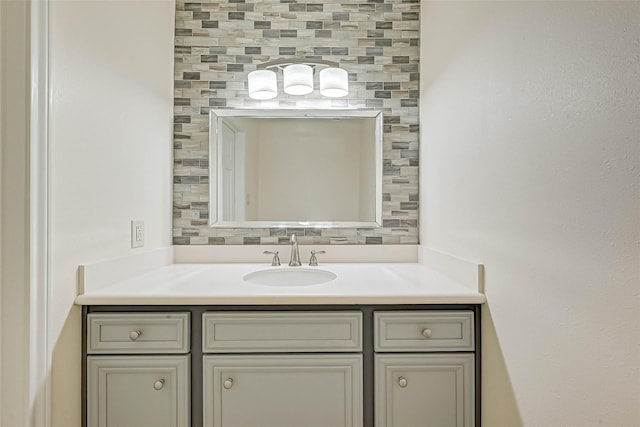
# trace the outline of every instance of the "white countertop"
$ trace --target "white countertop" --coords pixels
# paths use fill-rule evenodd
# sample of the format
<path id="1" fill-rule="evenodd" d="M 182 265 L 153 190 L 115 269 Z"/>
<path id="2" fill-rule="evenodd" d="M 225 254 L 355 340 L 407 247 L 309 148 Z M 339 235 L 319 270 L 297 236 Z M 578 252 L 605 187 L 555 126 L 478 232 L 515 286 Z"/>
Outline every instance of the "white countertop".
<path id="1" fill-rule="evenodd" d="M 229 263 L 225 264 L 172 264 L 94 287 L 87 281 L 82 292 L 76 299 L 76 304 L 85 305 L 245 305 L 262 304 L 266 305 L 287 304 L 480 304 L 486 301 L 484 294 L 461 284 L 434 269 L 419 263 L 334 263 L 304 268 L 318 268 L 336 273 L 337 278 L 327 283 L 304 286 L 275 286 L 255 285 L 242 280 L 246 273 L 274 268 L 264 263 Z M 296 268 L 283 264 L 282 268 Z"/>

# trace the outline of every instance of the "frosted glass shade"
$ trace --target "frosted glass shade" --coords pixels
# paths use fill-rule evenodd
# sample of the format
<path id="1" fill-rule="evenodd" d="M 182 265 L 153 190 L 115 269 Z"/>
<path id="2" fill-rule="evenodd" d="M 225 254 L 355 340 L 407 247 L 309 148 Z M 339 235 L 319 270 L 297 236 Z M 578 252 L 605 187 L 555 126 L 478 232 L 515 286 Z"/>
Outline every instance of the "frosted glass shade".
<path id="1" fill-rule="evenodd" d="M 277 77 L 275 72 L 268 70 L 256 70 L 248 74 L 248 87 L 249 97 L 253 99 L 260 100 L 272 99 L 277 96 Z"/>
<path id="2" fill-rule="evenodd" d="M 330 67 L 332 68 L 326 68 L 320 71 L 319 75 L 320 79 L 320 94 L 327 97 L 341 97 L 348 94 L 348 73 L 345 69 Z"/>
<path id="3" fill-rule="evenodd" d="M 311 93 L 313 90 L 313 69 L 309 65 L 299 64 L 293 64 L 284 68 L 283 73 L 284 92 L 291 95 L 305 95 Z"/>

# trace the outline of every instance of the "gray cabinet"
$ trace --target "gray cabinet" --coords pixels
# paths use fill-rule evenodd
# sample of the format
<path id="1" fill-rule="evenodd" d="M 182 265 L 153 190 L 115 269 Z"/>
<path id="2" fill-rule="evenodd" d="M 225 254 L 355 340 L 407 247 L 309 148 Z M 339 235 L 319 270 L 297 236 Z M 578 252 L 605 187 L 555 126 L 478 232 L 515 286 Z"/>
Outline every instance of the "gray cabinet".
<path id="1" fill-rule="evenodd" d="M 97 313 L 87 315 L 87 368 L 86 373 L 87 427 L 181 427 L 190 425 L 190 392 L 189 313 Z"/>
<path id="2" fill-rule="evenodd" d="M 203 426 L 208 427 L 339 427 L 361 427 L 363 423 L 362 390 L 362 313 L 358 311 L 332 312 L 249 312 L 203 313 L 203 351 L 211 354 L 203 356 L 204 383 L 203 388 Z M 220 351 L 236 354 L 218 355 Z"/>
<path id="3" fill-rule="evenodd" d="M 351 427 L 362 426 L 362 355 L 302 355 L 268 355 L 204 356 L 204 427 L 316 427 Z"/>
<path id="4" fill-rule="evenodd" d="M 470 427 L 474 425 L 473 384 L 473 354 L 406 354 L 385 354 L 375 356 L 375 393 L 376 427 Z"/>
<path id="5" fill-rule="evenodd" d="M 374 313 L 375 370 L 375 427 L 471 427 L 475 425 L 475 384 L 474 380 L 475 344 L 473 329 L 473 313 L 469 311 L 392 311 Z"/>
<path id="6" fill-rule="evenodd" d="M 87 336 L 82 345 L 86 363 L 85 375 L 86 427 L 480 427 L 480 344 L 479 305 L 461 305 L 441 306 L 382 305 L 342 306 L 248 306 L 98 307 L 87 307 L 83 321 Z"/>
<path id="7" fill-rule="evenodd" d="M 176 356 L 89 356 L 87 367 L 87 411 L 89 427 L 181 427 L 189 425 L 189 355 Z"/>

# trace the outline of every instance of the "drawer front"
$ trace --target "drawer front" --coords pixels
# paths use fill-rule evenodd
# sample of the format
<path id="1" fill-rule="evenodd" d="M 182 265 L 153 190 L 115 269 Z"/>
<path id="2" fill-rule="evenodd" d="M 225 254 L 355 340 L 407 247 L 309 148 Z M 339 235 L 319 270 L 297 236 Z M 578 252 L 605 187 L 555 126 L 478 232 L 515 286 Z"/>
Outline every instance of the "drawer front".
<path id="1" fill-rule="evenodd" d="M 87 346 L 87 354 L 148 353 L 188 353 L 190 348 L 189 319 L 189 313 L 90 313 L 88 317 Z"/>
<path id="2" fill-rule="evenodd" d="M 231 312 L 226 313 L 203 313 L 203 353 L 258 352 L 315 352 L 319 351 L 358 352 L 362 350 L 362 312 Z"/>
<path id="3" fill-rule="evenodd" d="M 467 311 L 392 311 L 374 313 L 374 343 L 376 352 L 421 351 L 474 351 L 473 320 L 473 312 Z"/>

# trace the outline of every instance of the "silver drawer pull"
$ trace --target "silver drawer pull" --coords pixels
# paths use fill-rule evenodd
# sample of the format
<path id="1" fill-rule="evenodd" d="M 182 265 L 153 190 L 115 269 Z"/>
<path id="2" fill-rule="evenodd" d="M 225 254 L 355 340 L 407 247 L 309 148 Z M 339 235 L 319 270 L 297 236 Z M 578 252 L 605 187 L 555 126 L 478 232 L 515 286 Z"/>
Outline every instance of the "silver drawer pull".
<path id="1" fill-rule="evenodd" d="M 432 337 L 432 333 L 431 329 L 427 328 L 426 328 L 422 331 L 422 335 L 426 338 L 430 338 Z"/>
<path id="2" fill-rule="evenodd" d="M 165 381 L 164 379 L 160 379 L 153 384 L 153 388 L 156 390 L 160 390 L 164 387 Z"/>
<path id="3" fill-rule="evenodd" d="M 398 385 L 402 388 L 405 388 L 408 384 L 408 383 L 407 379 L 403 377 L 399 377 L 398 381 Z"/>
<path id="4" fill-rule="evenodd" d="M 233 385 L 233 379 L 231 378 L 227 378 L 223 383 L 223 387 L 226 389 L 231 389 Z"/>
<path id="5" fill-rule="evenodd" d="M 129 333 L 129 337 L 131 341 L 135 341 L 141 336 L 142 332 L 139 330 L 134 330 L 136 331 L 132 331 Z"/>

